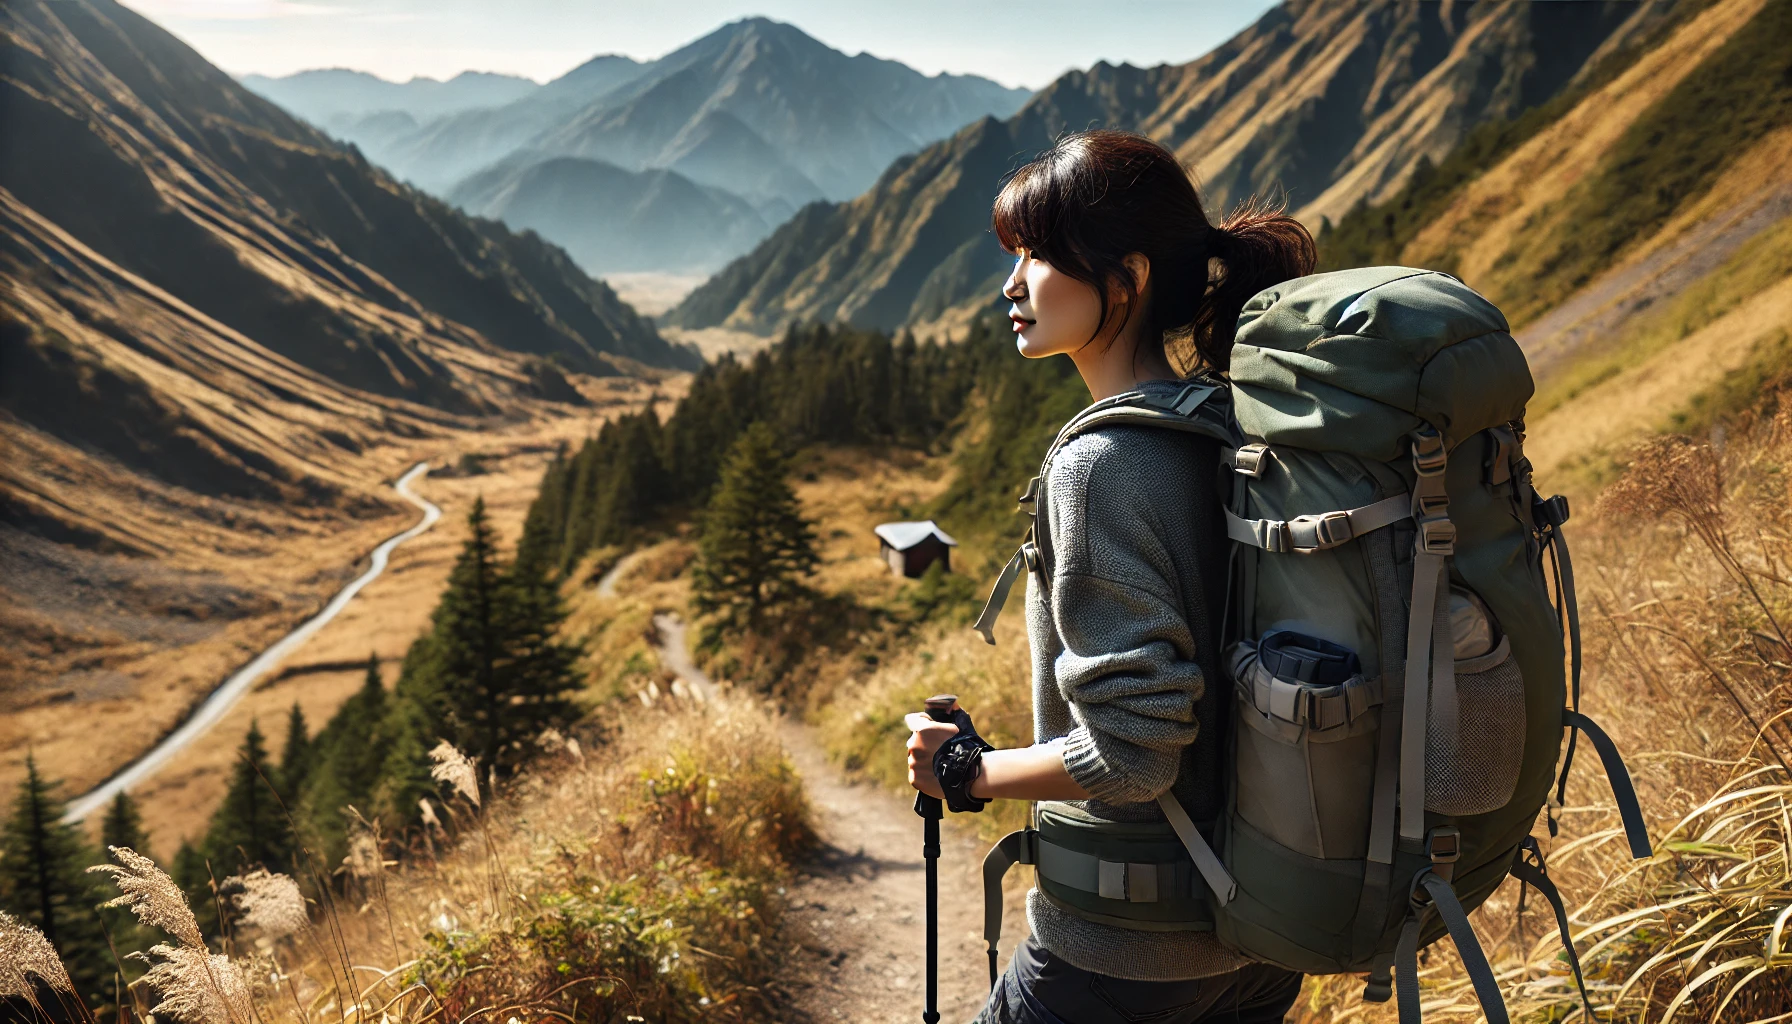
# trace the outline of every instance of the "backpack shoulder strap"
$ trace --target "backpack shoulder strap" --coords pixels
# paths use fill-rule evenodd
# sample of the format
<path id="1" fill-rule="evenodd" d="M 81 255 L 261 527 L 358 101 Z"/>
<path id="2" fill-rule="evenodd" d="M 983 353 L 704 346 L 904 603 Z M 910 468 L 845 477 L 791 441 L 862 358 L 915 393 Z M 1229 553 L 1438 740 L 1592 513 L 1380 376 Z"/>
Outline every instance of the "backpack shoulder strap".
<path id="1" fill-rule="evenodd" d="M 1222 457 L 1230 466 L 1245 439 L 1232 419 L 1230 386 L 1221 378 L 1203 375 L 1187 382 L 1173 394 L 1166 389 L 1134 390 L 1099 401 L 1083 410 L 1059 431 L 1042 461 L 1039 475 L 1030 481 L 1020 500 L 1023 509 L 1032 503 L 1037 510 L 1042 484 L 1058 451 L 1076 437 L 1112 425 L 1150 426 L 1214 438 L 1222 445 Z M 1035 526 L 1007 562 L 973 627 L 991 645 L 995 644 L 993 629 L 1022 568 L 1035 569 L 1041 562 L 1039 529 Z"/>
<path id="2" fill-rule="evenodd" d="M 1108 426 L 1127 425 L 1156 427 L 1209 437 L 1219 442 L 1228 461 L 1245 440 L 1232 418 L 1230 388 L 1223 380 L 1203 376 L 1189 381 L 1175 394 L 1141 390 L 1128 391 L 1093 404 L 1077 415 L 1060 430 L 1042 461 L 1041 473 L 1043 477 L 1052 459 L 1062 447 L 1077 437 Z"/>

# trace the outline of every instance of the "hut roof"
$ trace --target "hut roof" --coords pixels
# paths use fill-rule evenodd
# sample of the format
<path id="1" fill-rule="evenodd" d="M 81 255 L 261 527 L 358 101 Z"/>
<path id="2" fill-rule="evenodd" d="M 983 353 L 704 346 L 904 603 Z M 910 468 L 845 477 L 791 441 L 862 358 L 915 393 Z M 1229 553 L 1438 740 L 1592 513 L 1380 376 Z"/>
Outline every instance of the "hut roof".
<path id="1" fill-rule="evenodd" d="M 886 543 L 898 551 L 905 551 L 922 542 L 930 536 L 935 536 L 946 545 L 957 546 L 957 541 L 940 529 L 933 520 L 914 522 L 897 522 L 881 524 L 874 528 L 875 534 Z"/>

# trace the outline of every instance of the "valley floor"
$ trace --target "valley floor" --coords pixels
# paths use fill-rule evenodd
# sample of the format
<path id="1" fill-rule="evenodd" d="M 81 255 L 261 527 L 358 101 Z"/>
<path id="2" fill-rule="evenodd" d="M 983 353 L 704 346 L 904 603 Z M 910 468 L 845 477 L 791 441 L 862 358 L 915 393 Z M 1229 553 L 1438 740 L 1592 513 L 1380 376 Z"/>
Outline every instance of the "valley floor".
<path id="1" fill-rule="evenodd" d="M 513 543 L 547 462 L 559 444 L 575 446 L 617 412 L 634 410 L 651 392 L 676 395 L 681 384 L 610 378 L 589 382 L 601 401 L 490 430 L 402 441 L 368 457 L 369 475 L 428 459 L 433 469 L 414 489 L 444 510 L 441 523 L 395 551 L 388 571 L 363 590 L 337 617 L 240 700 L 219 723 L 132 793 L 145 808 L 152 849 L 169 853 L 185 838 L 197 838 L 224 792 L 230 767 L 251 721 L 258 724 L 275 759 L 280 755 L 288 712 L 296 702 L 315 731 L 361 683 L 369 655 L 379 658 L 388 686 L 410 642 L 423 632 L 465 534 L 467 512 L 481 497 L 504 544 Z M 172 730 L 221 681 L 318 609 L 348 580 L 365 569 L 367 555 L 378 542 L 416 521 L 416 510 L 393 499 L 402 514 L 367 520 L 320 521 L 314 528 L 278 536 L 248 535 L 241 551 L 198 549 L 178 553 L 175 560 L 204 566 L 181 595 L 189 604 L 202 601 L 201 582 L 260 601 L 250 614 L 202 613 L 182 632 L 98 649 L 86 665 L 65 665 L 61 659 L 22 666 L 27 681 L 0 694 L 0 791 L 10 790 L 29 751 L 48 777 L 62 780 L 64 797 L 79 796 L 137 758 Z M 152 601 L 158 594 L 136 575 L 177 575 L 157 566 L 56 549 L 64 557 L 83 560 L 81 575 L 93 590 L 88 615 L 172 616 Z M 0 547 L 5 566 L 29 559 L 32 538 L 8 533 Z M 68 590 L 66 574 L 45 573 L 45 588 Z M 130 579 L 105 576 L 116 563 L 135 574 Z M 8 570 L 10 590 L 30 583 Z"/>

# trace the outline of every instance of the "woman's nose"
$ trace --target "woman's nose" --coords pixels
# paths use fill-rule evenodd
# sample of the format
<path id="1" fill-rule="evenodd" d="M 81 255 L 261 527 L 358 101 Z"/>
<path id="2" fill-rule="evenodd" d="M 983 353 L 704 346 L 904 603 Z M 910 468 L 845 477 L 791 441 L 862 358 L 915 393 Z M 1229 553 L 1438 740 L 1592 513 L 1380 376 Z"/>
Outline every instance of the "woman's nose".
<path id="1" fill-rule="evenodd" d="M 1026 297 L 1025 281 L 1022 276 L 1025 260 L 1017 260 L 1013 269 L 1003 285 L 1002 292 L 1004 297 L 1017 302 Z"/>

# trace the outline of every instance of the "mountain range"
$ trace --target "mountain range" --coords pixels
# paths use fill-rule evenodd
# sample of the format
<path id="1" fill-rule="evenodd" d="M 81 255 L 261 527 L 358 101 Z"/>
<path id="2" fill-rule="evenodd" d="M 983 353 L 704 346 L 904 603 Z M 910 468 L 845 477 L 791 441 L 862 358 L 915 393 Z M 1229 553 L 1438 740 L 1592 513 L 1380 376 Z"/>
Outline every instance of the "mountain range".
<path id="1" fill-rule="evenodd" d="M 113 0 L 19 0 L 0 7 L 0 394 L 0 626 L 0 694 L 24 672 L 13 659 L 37 659 L 31 679 L 54 680 L 73 663 L 108 668 L 155 636 L 186 636 L 311 593 L 330 582 L 289 557 L 295 537 L 329 551 L 408 512 L 384 485 L 408 446 L 528 417 L 556 417 L 587 400 L 565 371 L 597 375 L 697 366 L 695 353 L 674 345 L 554 245 L 459 211 L 393 179 L 355 152 L 241 86 L 168 33 Z M 237 559 L 228 587 L 206 569 L 220 558 Z M 191 593 L 233 594 L 195 612 Z M 69 597 L 92 592 L 99 579 L 104 602 Z"/>
<path id="2" fill-rule="evenodd" d="M 577 254 L 604 253 L 594 270 L 687 270 L 717 268 L 809 202 L 847 199 L 865 190 L 893 159 L 947 136 L 980 116 L 1009 116 L 1029 94 L 968 74 L 925 76 L 898 62 L 835 51 L 792 26 L 761 17 L 729 24 L 653 62 L 603 55 L 511 101 L 432 117 L 419 116 L 414 101 L 366 89 L 366 106 L 344 110 L 338 72 L 309 72 L 283 79 L 244 81 L 360 148 L 376 164 L 479 215 L 534 229 Z M 663 239 L 688 235 L 688 223 L 714 217 L 714 239 L 706 251 Z M 580 193 L 598 181 L 617 190 L 614 203 Z M 697 205 L 679 210 L 662 196 L 693 197 Z"/>
<path id="3" fill-rule="evenodd" d="M 1254 193 L 1280 195 L 1310 227 L 1398 191 L 1421 161 L 1438 161 L 1475 125 L 1516 116 L 1556 95 L 1604 57 L 1667 16 L 1669 1 L 1442 5 L 1401 0 L 1289 0 L 1210 53 L 1185 64 L 1142 68 L 1104 63 L 1060 77 L 1008 119 L 985 118 L 889 167 L 868 191 L 852 200 L 809 207 L 692 293 L 664 319 L 679 328 L 723 327 L 768 335 L 794 320 L 846 321 L 864 326 L 953 332 L 989 303 L 1006 264 L 987 224 L 990 202 L 1005 176 L 1064 131 L 1099 125 L 1143 132 L 1171 148 L 1195 172 L 1214 216 Z"/>

